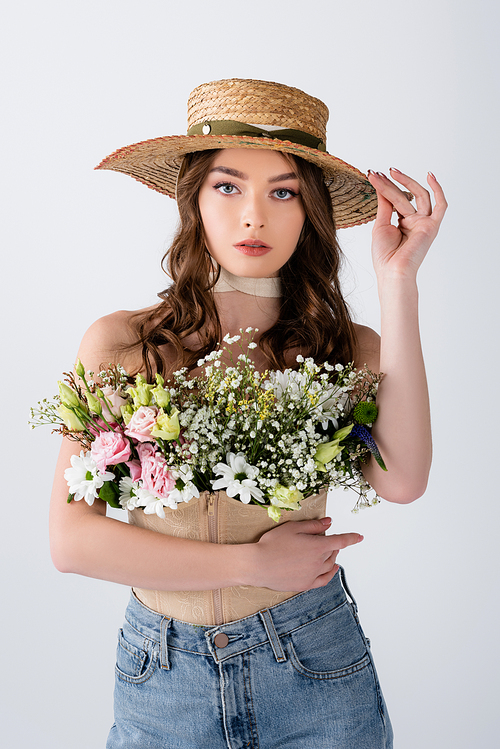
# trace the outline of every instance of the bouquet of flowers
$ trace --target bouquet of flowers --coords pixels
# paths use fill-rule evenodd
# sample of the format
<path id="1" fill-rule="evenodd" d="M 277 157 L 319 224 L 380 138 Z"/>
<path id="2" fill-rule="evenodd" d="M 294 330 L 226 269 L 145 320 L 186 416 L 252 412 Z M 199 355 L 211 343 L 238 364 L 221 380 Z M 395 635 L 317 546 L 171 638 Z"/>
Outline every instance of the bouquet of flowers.
<path id="1" fill-rule="evenodd" d="M 159 374 L 152 385 L 139 374 L 133 381 L 120 365 L 112 365 L 98 373 L 97 383 L 80 361 L 59 385 L 59 393 L 53 400 L 43 400 L 31 413 L 33 426 L 52 424 L 53 430 L 81 443 L 83 450 L 71 458 L 71 466 L 64 473 L 69 489 L 68 501 L 84 499 L 90 505 L 97 497 L 115 507 L 127 509 L 143 508 L 145 513 L 164 517 L 164 507 L 177 508 L 177 504 L 199 497 L 200 491 L 224 491 L 243 502 L 265 505 L 271 518 L 278 521 L 283 510 L 300 510 L 300 501 L 324 488 L 349 487 L 359 495 L 354 510 L 378 502 L 361 471 L 361 465 L 371 454 L 385 471 L 385 465 L 369 430 L 378 414 L 375 398 L 382 375 L 348 365 L 317 364 L 310 358 L 297 357 L 298 370 L 258 372 L 248 352 L 257 345 L 249 335 L 246 352 L 241 343 L 242 336 L 224 336 L 225 345 L 197 362 L 201 373 L 190 378 L 185 368 L 175 373 L 167 384 Z M 241 353 L 234 359 L 229 347 L 238 342 Z"/>

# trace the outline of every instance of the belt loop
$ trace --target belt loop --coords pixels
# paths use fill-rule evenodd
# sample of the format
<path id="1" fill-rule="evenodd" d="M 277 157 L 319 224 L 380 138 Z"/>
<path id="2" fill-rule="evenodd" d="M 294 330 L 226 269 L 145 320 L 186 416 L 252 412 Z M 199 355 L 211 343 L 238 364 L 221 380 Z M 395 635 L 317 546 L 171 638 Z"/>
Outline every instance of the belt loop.
<path id="1" fill-rule="evenodd" d="M 346 594 L 350 599 L 353 605 L 355 612 L 357 612 L 358 608 L 355 600 L 350 590 L 346 580 L 345 571 L 343 567 L 339 565 L 340 580 Z"/>
<path id="2" fill-rule="evenodd" d="M 277 662 L 282 662 L 286 661 L 286 656 L 281 646 L 280 640 L 275 628 L 271 613 L 268 608 L 259 612 L 266 631 Z"/>
<path id="3" fill-rule="evenodd" d="M 160 665 L 162 669 L 168 670 L 170 669 L 170 665 L 168 657 L 168 644 L 167 640 L 168 630 L 170 626 L 172 619 L 167 617 L 164 617 L 161 622 L 160 629 Z"/>

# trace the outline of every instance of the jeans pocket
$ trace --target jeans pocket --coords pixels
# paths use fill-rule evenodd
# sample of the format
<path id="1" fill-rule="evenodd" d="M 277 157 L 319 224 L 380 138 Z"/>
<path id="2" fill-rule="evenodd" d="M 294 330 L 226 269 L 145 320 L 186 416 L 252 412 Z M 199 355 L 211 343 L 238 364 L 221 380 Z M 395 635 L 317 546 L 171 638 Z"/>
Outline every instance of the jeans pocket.
<path id="1" fill-rule="evenodd" d="M 290 633 L 288 637 L 287 649 L 290 660 L 295 669 L 307 677 L 317 679 L 331 679 L 344 677 L 357 672 L 370 664 L 370 657 L 364 640 L 349 606 L 346 602 L 334 610 Z"/>
<path id="2" fill-rule="evenodd" d="M 158 650 L 154 647 L 154 643 L 150 640 L 144 639 L 142 647 L 138 647 L 127 639 L 123 629 L 118 632 L 118 640 L 116 660 L 116 674 L 122 681 L 138 684 L 147 681 L 152 675 L 155 669 L 158 659 Z"/>

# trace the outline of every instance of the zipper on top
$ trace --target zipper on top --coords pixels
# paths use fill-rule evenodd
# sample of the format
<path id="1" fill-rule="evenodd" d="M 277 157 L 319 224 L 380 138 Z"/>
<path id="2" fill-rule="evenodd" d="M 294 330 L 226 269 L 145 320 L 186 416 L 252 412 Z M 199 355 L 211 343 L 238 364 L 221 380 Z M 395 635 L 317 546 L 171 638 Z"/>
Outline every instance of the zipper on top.
<path id="1" fill-rule="evenodd" d="M 217 494 L 210 492 L 207 498 L 208 535 L 210 543 L 219 543 L 218 532 L 218 492 Z M 223 624 L 222 597 L 222 589 L 214 589 L 212 591 L 213 605 L 215 624 Z"/>

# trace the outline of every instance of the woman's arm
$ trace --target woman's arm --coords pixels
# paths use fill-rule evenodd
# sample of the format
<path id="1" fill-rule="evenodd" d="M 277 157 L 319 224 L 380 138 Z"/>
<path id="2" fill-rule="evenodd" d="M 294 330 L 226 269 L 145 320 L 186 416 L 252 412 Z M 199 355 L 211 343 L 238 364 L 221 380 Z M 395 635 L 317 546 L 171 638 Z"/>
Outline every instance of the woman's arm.
<path id="1" fill-rule="evenodd" d="M 417 210 L 413 207 L 401 190 L 383 174 L 368 173 L 370 181 L 377 191 L 379 207 L 373 231 L 372 251 L 381 307 L 381 337 L 365 328 L 359 335 L 359 365 L 367 363 L 370 368 L 385 373 L 378 394 L 379 416 L 373 428 L 373 435 L 389 471 L 383 472 L 373 459 L 364 470 L 365 476 L 381 497 L 394 502 L 405 503 L 410 502 L 422 495 L 426 488 L 432 454 L 429 400 L 418 323 L 418 293 L 416 281 L 417 272 L 438 231 L 447 206 L 442 189 L 433 175 L 429 174 L 428 181 L 434 193 L 435 205 L 433 210 L 429 192 L 416 182 L 396 170 L 392 170 L 392 176 L 416 196 Z M 394 207 L 398 213 L 399 221 L 397 226 L 390 224 Z"/>
<path id="2" fill-rule="evenodd" d="M 361 540 L 358 533 L 322 536 L 330 524 L 328 519 L 286 523 L 263 535 L 259 543 L 236 545 L 213 544 L 168 536 L 127 524 L 106 516 L 106 504 L 97 499 L 91 507 L 84 500 L 67 502 L 68 488 L 63 475 L 72 455 L 80 452 L 80 445 L 65 438 L 61 449 L 54 480 L 50 516 L 51 551 L 54 564 L 60 571 L 75 573 L 147 589 L 168 590 L 200 590 L 242 585 L 262 586 L 277 590 L 298 591 L 325 585 L 338 570 L 335 561 L 338 550 Z M 99 371 L 102 364 L 119 362 L 132 370 L 135 364 L 118 353 L 121 344 L 129 342 L 128 323 L 129 313 L 119 312 L 97 321 L 85 335 L 78 355 L 87 370 Z"/>

